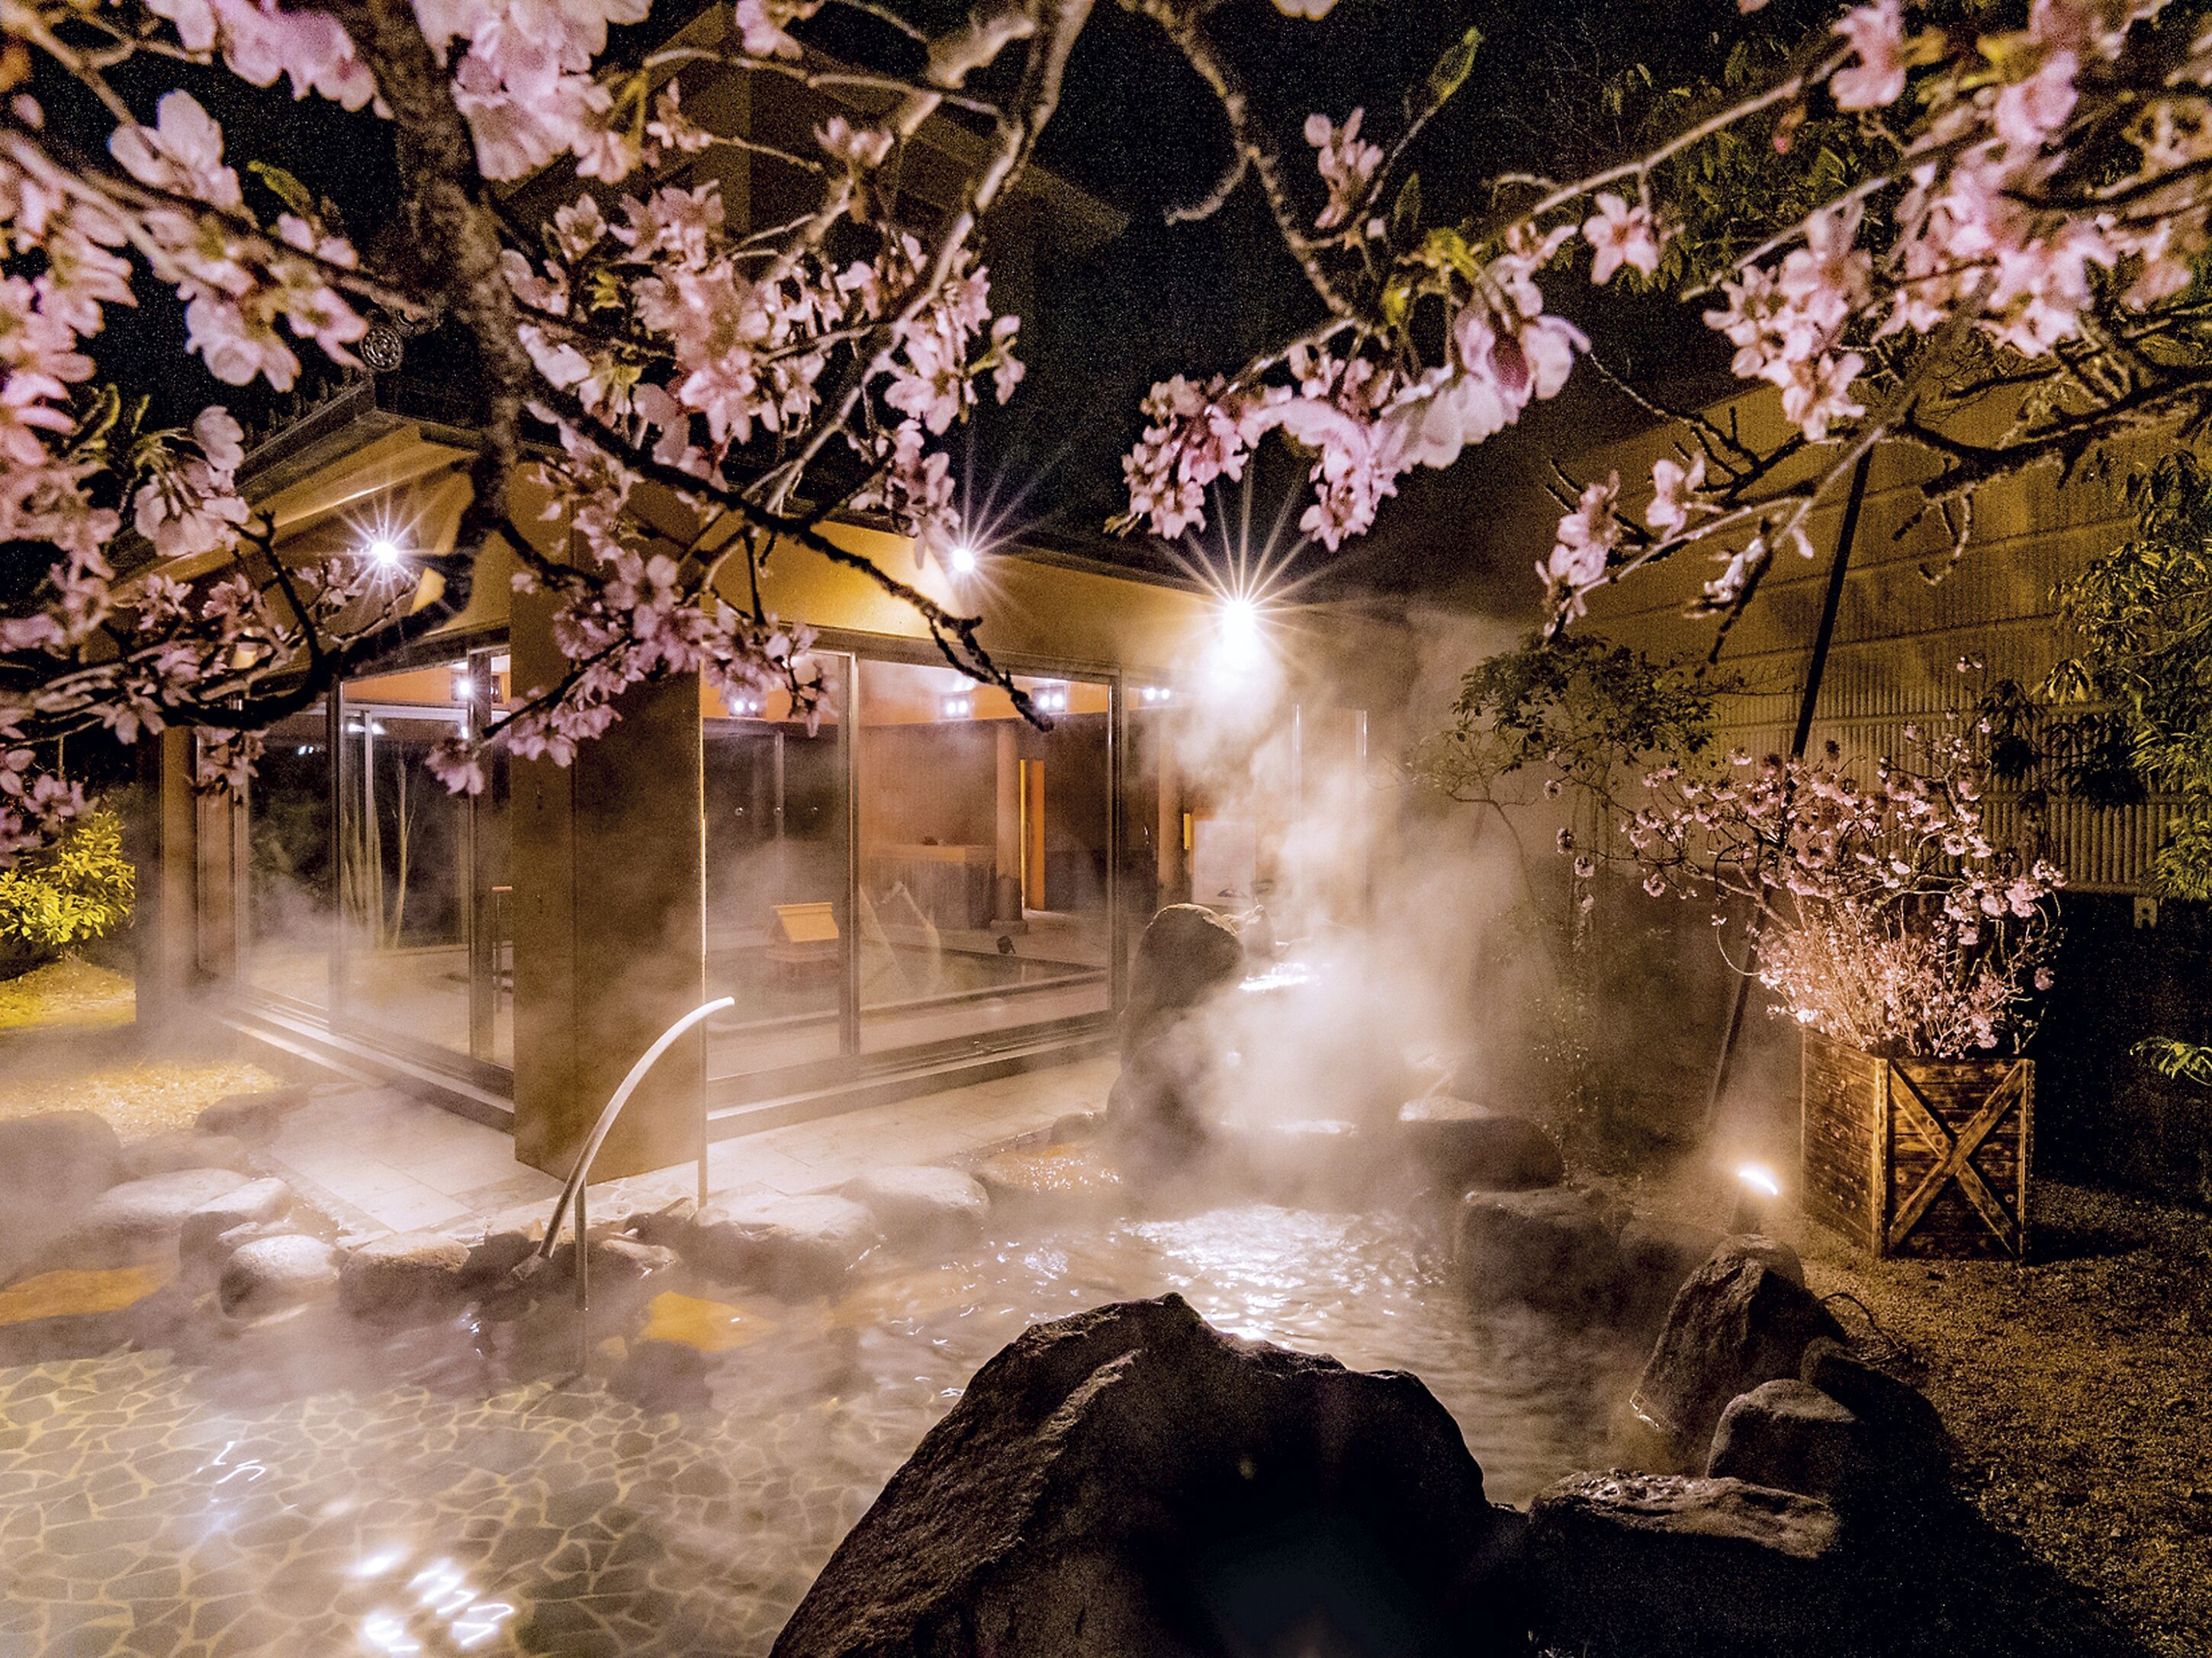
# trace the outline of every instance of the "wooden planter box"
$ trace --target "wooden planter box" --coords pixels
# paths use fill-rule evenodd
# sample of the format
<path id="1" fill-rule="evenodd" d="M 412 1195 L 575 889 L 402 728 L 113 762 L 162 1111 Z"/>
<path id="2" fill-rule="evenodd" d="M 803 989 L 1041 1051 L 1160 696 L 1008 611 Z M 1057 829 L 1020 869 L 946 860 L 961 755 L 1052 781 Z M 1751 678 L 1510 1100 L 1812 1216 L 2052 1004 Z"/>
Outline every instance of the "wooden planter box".
<path id="1" fill-rule="evenodd" d="M 1802 1056 L 1802 1204 L 1807 1215 L 1879 1255 L 2024 1258 L 2028 1241 L 2034 1061 L 2021 1058 L 1954 1060 L 1875 1058 L 1808 1031 Z"/>

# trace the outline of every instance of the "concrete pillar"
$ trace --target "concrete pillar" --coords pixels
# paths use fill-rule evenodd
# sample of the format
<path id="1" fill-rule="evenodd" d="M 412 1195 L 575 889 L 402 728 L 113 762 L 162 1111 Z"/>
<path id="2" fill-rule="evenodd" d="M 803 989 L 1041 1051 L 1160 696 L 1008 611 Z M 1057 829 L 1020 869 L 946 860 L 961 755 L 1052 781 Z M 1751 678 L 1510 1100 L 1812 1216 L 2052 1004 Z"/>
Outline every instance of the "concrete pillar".
<path id="1" fill-rule="evenodd" d="M 994 824 L 995 856 L 994 895 L 994 926 L 1012 928 L 1022 923 L 1022 822 L 1021 777 L 1017 722 L 1010 720 L 995 722 Z"/>
<path id="2" fill-rule="evenodd" d="M 137 873 L 133 935 L 137 1016 L 143 1029 L 150 1029 L 177 1015 L 191 997 L 198 981 L 196 926 L 198 811 L 191 786 L 192 737 L 188 730 L 173 728 L 140 741 L 137 750 L 145 811 L 132 825 L 131 854 Z"/>
<path id="3" fill-rule="evenodd" d="M 1023 842 L 1022 881 L 1024 903 L 1029 908 L 1042 911 L 1049 908 L 1046 874 L 1045 777 L 1043 760 L 1024 760 L 1020 765 L 1021 829 Z"/>
<path id="4" fill-rule="evenodd" d="M 622 718 L 565 768 L 544 761 L 514 762 L 512 805 L 514 923 L 514 1136 L 517 1159 L 565 1177 L 583 1138 L 629 1068 L 668 1026 L 704 1000 L 703 926 L 704 872 L 698 681 L 690 677 L 629 690 L 617 703 Z M 704 1105 L 705 1036 L 695 1029 L 672 1048 L 633 1097 L 593 1164 L 593 1181 L 661 1169 L 698 1155 Z M 543 597 L 517 595 L 512 636 L 515 685 L 523 689 L 550 683 L 558 670 Z"/>

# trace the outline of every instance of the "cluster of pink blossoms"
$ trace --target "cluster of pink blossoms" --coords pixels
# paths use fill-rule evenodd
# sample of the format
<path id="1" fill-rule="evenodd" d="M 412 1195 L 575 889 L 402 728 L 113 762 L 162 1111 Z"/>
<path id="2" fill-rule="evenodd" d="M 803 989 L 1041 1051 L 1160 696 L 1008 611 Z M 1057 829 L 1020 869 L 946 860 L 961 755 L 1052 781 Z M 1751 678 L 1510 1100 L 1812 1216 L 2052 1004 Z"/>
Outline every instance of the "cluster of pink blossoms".
<path id="1" fill-rule="evenodd" d="M 349 243 L 295 215 L 280 216 L 275 245 L 262 235 L 245 212 L 237 173 L 224 162 L 221 128 L 187 92 L 171 91 L 160 100 L 156 127 L 120 126 L 109 139 L 113 157 L 140 183 L 213 208 L 213 214 L 163 206 L 148 209 L 139 221 L 153 273 L 185 300 L 189 348 L 201 354 L 216 378 L 239 386 L 261 377 L 279 392 L 291 388 L 300 361 L 276 328 L 281 320 L 294 337 L 314 343 L 333 362 L 355 363 L 347 348 L 366 332 L 367 324 L 329 282 L 325 267 L 351 269 L 356 259 Z"/>
<path id="2" fill-rule="evenodd" d="M 1205 525 L 1205 489 L 1218 479 L 1239 480 L 1251 446 L 1277 428 L 1314 458 L 1308 477 L 1316 495 L 1299 520 L 1301 530 L 1331 550 L 1371 527 L 1379 502 L 1395 493 L 1397 478 L 1416 466 L 1449 467 L 1463 451 L 1516 422 L 1533 399 L 1552 398 L 1563 387 L 1586 337 L 1564 319 L 1547 313 L 1534 277 L 1573 231 L 1564 227 L 1544 237 L 1516 234 L 1486 267 L 1452 318 L 1447 360 L 1409 381 L 1389 361 L 1299 346 L 1283 358 L 1291 383 L 1218 378 L 1201 386 L 1179 376 L 1154 386 L 1142 407 L 1149 424 L 1122 465 L 1131 507 L 1111 527 L 1172 537 Z"/>
<path id="3" fill-rule="evenodd" d="M 2146 179 L 2173 175 L 2131 211 L 2042 204 L 2069 159 L 2063 143 L 2086 69 L 2120 57 L 2131 24 L 2160 6 L 2082 0 L 2034 0 L 2025 31 L 1992 39 L 1989 57 L 2005 74 L 1942 107 L 1908 145 L 1905 189 L 1893 213 L 1897 238 L 1880 270 L 1861 242 L 1863 204 L 1851 198 L 1813 213 L 1800 228 L 1800 243 L 1773 265 L 1747 264 L 1721 286 L 1727 303 L 1705 316 L 1735 345 L 1734 372 L 1778 386 L 1784 416 L 1812 444 L 1827 440 L 1835 424 L 1868 413 L 1857 389 L 1867 360 L 1850 342 L 1908 330 L 1925 336 L 1963 309 L 1992 341 L 2033 361 L 2078 337 L 2094 295 L 2091 272 L 2136 261 L 2124 301 L 2138 308 L 2172 296 L 2188 282 L 2191 260 L 2207 248 L 2206 211 L 2184 181 L 2212 156 L 2212 135 L 2200 106 L 2185 117 L 2172 103 L 2156 106 L 2137 140 Z M 1884 109 L 1903 98 L 1912 55 L 1901 0 L 1856 6 L 1835 26 L 1850 56 L 1828 82 L 1831 96 L 1845 111 Z M 1705 591 L 1709 604 L 1734 603 L 1771 550 L 1765 532 L 1716 555 L 1724 567 Z M 1691 518 L 1676 499 L 1651 525 L 1663 537 L 1683 534 Z M 1810 546 L 1793 525 L 1793 544 L 1809 556 Z"/>
<path id="4" fill-rule="evenodd" d="M 2040 855 L 1995 845 L 1985 831 L 1982 801 L 1984 766 L 1966 737 L 1949 733 L 1920 747 L 1911 764 L 1881 761 L 1871 785 L 1852 775 L 1832 743 L 1818 762 L 1753 760 L 1741 749 L 1717 772 L 1689 777 L 1667 767 L 1644 778 L 1646 797 L 1620 827 L 1650 893 L 1747 899 L 1763 917 L 1756 972 L 1784 1013 L 1834 1039 L 1878 1054 L 1958 1057 L 2026 1040 L 2032 993 L 2049 989 L 2056 934 L 2050 901 L 2064 878 Z"/>
<path id="5" fill-rule="evenodd" d="M 724 462 L 757 435 L 787 438 L 809 430 L 823 414 L 822 382 L 842 342 L 881 330 L 889 341 L 866 364 L 864 383 L 880 398 L 883 417 L 844 428 L 846 439 L 873 465 L 877 476 L 856 501 L 881 507 L 927 557 L 949 551 L 961 532 L 947 455 L 933 443 L 974 408 L 985 377 L 1000 402 L 1011 396 L 1024 373 L 1014 350 L 1019 319 L 991 313 L 988 272 L 963 250 L 942 281 L 927 267 L 927 252 L 912 234 L 887 232 L 874 258 L 837 265 L 814 255 L 775 258 L 727 234 L 719 186 L 712 182 L 624 198 L 612 222 L 588 196 L 557 211 L 554 254 L 535 265 L 511 249 L 502 255 L 508 286 L 534 315 L 519 331 L 540 374 L 599 416 L 632 422 L 660 461 L 720 486 Z M 665 380 L 641 379 L 622 353 L 596 341 L 587 328 L 566 328 L 580 273 L 592 267 L 613 270 L 636 325 L 665 343 L 672 365 Z M 825 151 L 861 173 L 889 158 L 890 135 L 834 118 L 817 133 Z M 672 99 L 663 107 L 663 126 L 680 146 Z M 708 446 L 692 442 L 694 416 L 704 419 Z"/>

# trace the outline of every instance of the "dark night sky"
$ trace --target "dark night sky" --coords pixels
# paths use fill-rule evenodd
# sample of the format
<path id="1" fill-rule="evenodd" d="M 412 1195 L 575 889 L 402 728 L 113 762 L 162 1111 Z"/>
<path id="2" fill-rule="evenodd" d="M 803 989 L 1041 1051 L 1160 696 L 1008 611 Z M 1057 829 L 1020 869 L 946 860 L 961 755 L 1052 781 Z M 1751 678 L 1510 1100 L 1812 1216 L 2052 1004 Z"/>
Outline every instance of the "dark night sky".
<path id="1" fill-rule="evenodd" d="M 979 478 L 1036 479 L 1028 513 L 1114 556 L 1097 526 L 1120 504 L 1119 459 L 1140 426 L 1136 403 L 1154 379 L 1224 369 L 1319 313 L 1249 184 L 1214 220 L 1170 228 L 1164 210 L 1203 195 L 1229 155 L 1224 122 L 1209 94 L 1147 23 L 1104 0 L 1077 46 L 1062 106 L 1042 143 L 1043 161 L 1130 216 L 1121 239 L 1045 282 L 1022 337 L 1031 374 L 1010 406 L 979 422 L 969 459 Z M 1414 157 L 1430 219 L 1444 221 L 1480 205 L 1473 186 L 1492 172 L 1527 166 L 1553 173 L 1616 149 L 1622 139 L 1596 112 L 1599 81 L 1630 64 L 1707 63 L 1737 16 L 1734 0 L 1345 0 L 1320 24 L 1282 18 L 1263 0 L 1238 0 L 1215 13 L 1214 27 L 1279 135 L 1296 181 L 1317 191 L 1299 130 L 1307 112 L 1367 108 L 1367 135 L 1387 144 L 1398 130 L 1400 94 L 1470 22 L 1486 36 L 1467 86 L 1425 136 Z M 1564 395 L 1444 472 L 1408 476 L 1370 537 L 1324 562 L 1335 580 L 1387 590 L 1455 592 L 1513 610 L 1532 610 L 1536 587 L 1527 569 L 1542 549 L 1494 544 L 1498 501 L 1539 477 L 1553 446 L 1632 425 L 1634 412 L 1583 370 Z M 186 69 L 180 79 L 227 125 L 236 165 L 259 155 L 286 166 L 338 202 L 355 239 L 368 246 L 395 234 L 390 131 L 382 122 Z M 1671 301 L 1591 291 L 1579 275 L 1560 269 L 1546 282 L 1547 297 L 1643 374 L 1705 380 L 1717 364 L 1711 336 Z M 183 349 L 179 309 L 151 295 L 138 317 L 118 319 L 100 353 L 109 363 L 159 361 L 157 412 L 183 413 L 216 398 L 251 413 L 254 398 L 216 385 Z M 1254 519 L 1263 521 L 1302 482 L 1294 459 L 1273 446 L 1255 475 Z M 181 82 L 175 65 L 160 64 L 123 89 L 148 115 L 161 88 Z M 617 33 L 617 52 L 665 28 L 665 0 L 647 23 Z M 69 112 L 46 88 L 64 131 Z"/>

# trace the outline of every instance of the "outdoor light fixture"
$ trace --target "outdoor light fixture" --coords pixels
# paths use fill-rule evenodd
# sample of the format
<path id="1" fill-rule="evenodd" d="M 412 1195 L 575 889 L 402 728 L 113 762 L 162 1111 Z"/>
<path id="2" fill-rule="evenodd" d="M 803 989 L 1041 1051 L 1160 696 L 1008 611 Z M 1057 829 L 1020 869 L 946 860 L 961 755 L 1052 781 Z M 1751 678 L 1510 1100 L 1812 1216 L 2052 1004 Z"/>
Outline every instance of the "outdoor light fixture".
<path id="1" fill-rule="evenodd" d="M 1745 1163 L 1735 1171 L 1739 1183 L 1738 1200 L 1731 1222 L 1731 1230 L 1741 1233 L 1758 1233 L 1765 1230 L 1768 1203 L 1781 1194 L 1780 1182 L 1771 1170 L 1757 1163 Z"/>
<path id="2" fill-rule="evenodd" d="M 1032 695 L 1032 703 L 1041 713 L 1065 713 L 1068 705 L 1068 687 L 1064 684 L 1044 684 L 1038 687 Z"/>
<path id="3" fill-rule="evenodd" d="M 453 664 L 451 669 L 453 677 L 452 695 L 454 701 L 465 702 L 471 699 L 474 688 L 472 676 L 468 664 L 465 660 Z"/>
<path id="4" fill-rule="evenodd" d="M 380 536 L 371 540 L 364 550 L 372 562 L 380 568 L 390 569 L 397 567 L 402 560 L 402 551 L 398 545 L 388 537 Z"/>
<path id="5" fill-rule="evenodd" d="M 764 713 L 764 699 L 757 693 L 742 691 L 731 694 L 726 700 L 727 712 L 733 718 L 758 718 Z"/>
<path id="6" fill-rule="evenodd" d="M 949 568 L 955 576 L 971 575 L 978 568 L 979 557 L 975 549 L 963 543 L 951 549 L 948 557 Z"/>
<path id="7" fill-rule="evenodd" d="M 1256 605 L 1249 598 L 1235 597 L 1225 599 L 1220 606 L 1218 624 L 1222 665 L 1235 671 L 1248 669 L 1257 661 L 1261 650 L 1260 620 Z"/>
<path id="8" fill-rule="evenodd" d="M 1146 685 L 1139 689 L 1139 698 L 1142 704 L 1147 707 L 1156 707 L 1166 704 L 1171 701 L 1173 693 L 1171 687 L 1152 685 Z"/>
<path id="9" fill-rule="evenodd" d="M 945 696 L 941 701 L 940 707 L 941 716 L 945 719 L 965 719 L 973 712 L 973 700 L 970 695 L 960 694 Z"/>

